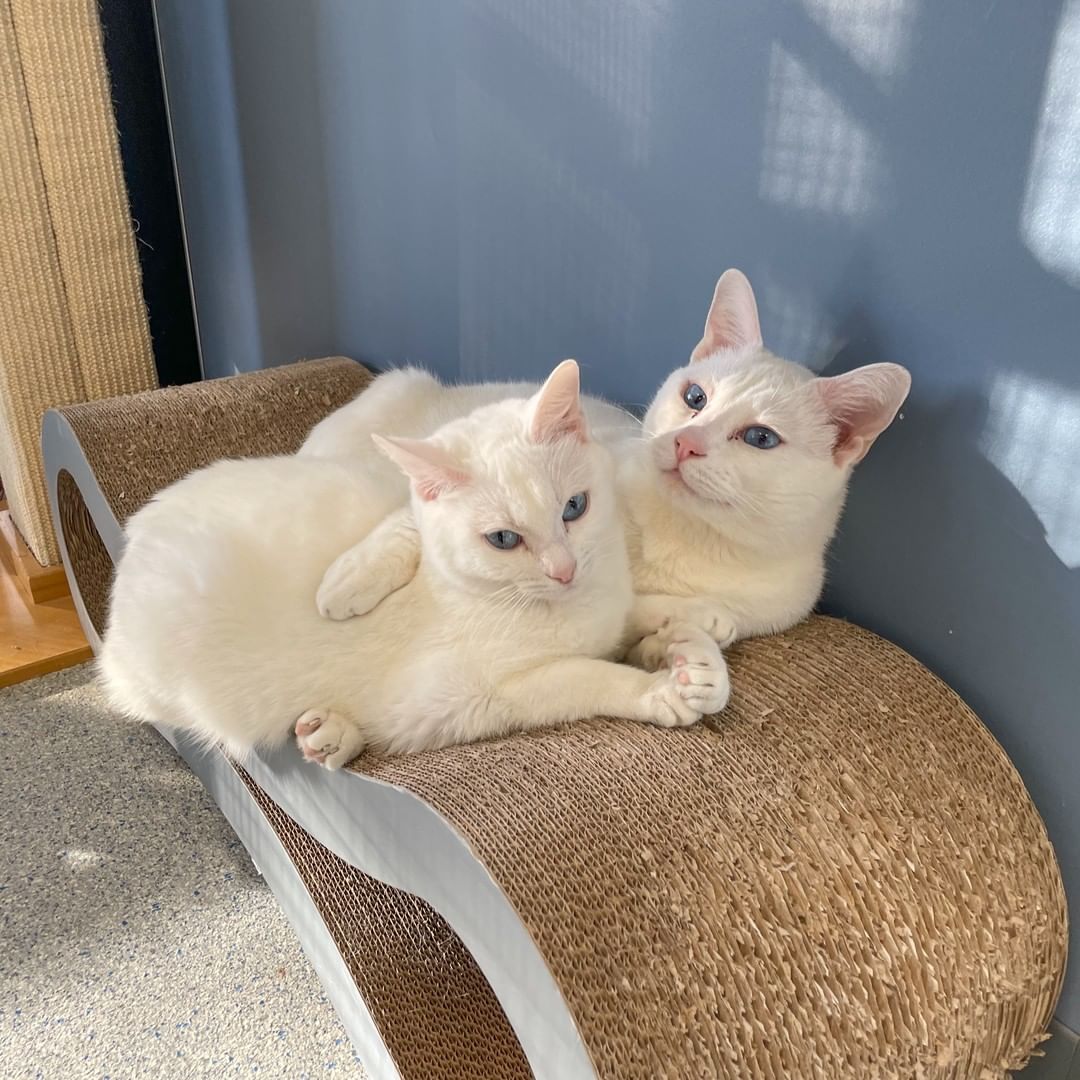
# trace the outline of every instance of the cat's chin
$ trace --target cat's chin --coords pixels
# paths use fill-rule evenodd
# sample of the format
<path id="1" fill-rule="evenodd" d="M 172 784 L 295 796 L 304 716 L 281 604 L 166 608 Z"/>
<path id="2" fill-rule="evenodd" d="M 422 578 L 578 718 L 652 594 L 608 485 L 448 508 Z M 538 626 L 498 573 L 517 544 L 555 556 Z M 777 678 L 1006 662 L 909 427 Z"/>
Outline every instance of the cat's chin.
<path id="1" fill-rule="evenodd" d="M 661 469 L 661 478 L 666 490 L 672 494 L 680 494 L 686 496 L 697 497 L 697 493 L 691 488 L 679 468 Z"/>
<path id="2" fill-rule="evenodd" d="M 697 491 L 691 486 L 678 468 L 661 470 L 662 484 L 669 497 L 678 502 L 696 508 L 698 512 L 697 516 L 706 516 L 702 511 L 707 507 L 714 510 L 723 511 L 731 508 L 733 504 L 729 501 L 703 495 Z"/>

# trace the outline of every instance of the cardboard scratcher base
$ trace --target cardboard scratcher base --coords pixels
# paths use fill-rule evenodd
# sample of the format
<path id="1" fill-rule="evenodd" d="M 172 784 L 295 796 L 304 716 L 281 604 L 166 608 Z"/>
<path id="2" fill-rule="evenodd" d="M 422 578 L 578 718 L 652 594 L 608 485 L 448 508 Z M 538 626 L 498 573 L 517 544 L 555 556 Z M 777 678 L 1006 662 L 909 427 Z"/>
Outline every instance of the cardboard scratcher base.
<path id="1" fill-rule="evenodd" d="M 815 618 L 785 634 L 742 644 L 730 652 L 734 692 L 728 711 L 694 729 L 675 732 L 597 721 L 483 745 L 393 759 L 362 758 L 352 766 L 368 777 L 409 790 L 448 820 L 503 889 L 551 968 L 600 1076 L 991 1077 L 1022 1066 L 1050 1018 L 1062 977 L 1066 912 L 1058 870 L 1040 818 L 1001 748 L 957 696 L 911 657 L 871 633 L 835 619 Z"/>
<path id="2" fill-rule="evenodd" d="M 247 761 L 243 798 L 256 800 L 280 854 L 272 883 L 349 1027 L 379 1076 L 614 1078 L 997 1078 L 1022 1065 L 1044 1037 L 1061 985 L 1068 937 L 1061 877 L 1041 820 L 1005 753 L 957 695 L 898 647 L 845 622 L 817 617 L 787 633 L 732 649 L 733 700 L 722 716 L 682 732 L 602 720 L 404 759 L 363 757 L 338 774 L 303 765 L 293 749 Z M 100 631 L 109 576 L 122 547 L 121 522 L 159 488 L 194 466 L 227 454 L 294 450 L 306 429 L 367 379 L 355 366 L 337 360 L 62 411 L 47 418 L 45 443 L 53 510 L 89 633 Z M 207 782 L 256 856 L 263 841 L 237 817 L 232 790 L 215 774 Z M 303 882 L 307 897 L 298 904 L 289 874 Z"/>
<path id="3" fill-rule="evenodd" d="M 333 854 L 294 822 L 257 786 L 243 767 L 234 766 L 288 853 L 348 968 L 401 1075 L 416 1080 L 461 1080 L 464 1076 L 492 1080 L 526 1080 L 533 1075 L 501 1007 L 474 960 L 445 921 L 425 901 L 372 878 Z"/>

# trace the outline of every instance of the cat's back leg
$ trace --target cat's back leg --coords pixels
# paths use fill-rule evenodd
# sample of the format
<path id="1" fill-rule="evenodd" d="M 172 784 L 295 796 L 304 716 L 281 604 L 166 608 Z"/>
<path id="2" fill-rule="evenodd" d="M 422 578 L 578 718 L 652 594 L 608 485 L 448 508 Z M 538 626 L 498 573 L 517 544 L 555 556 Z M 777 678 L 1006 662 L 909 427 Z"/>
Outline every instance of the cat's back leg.
<path id="1" fill-rule="evenodd" d="M 369 386 L 352 401 L 332 413 L 313 428 L 298 453 L 305 456 L 330 457 L 351 456 L 372 452 L 371 433 L 378 433 L 417 437 L 429 435 L 433 429 L 430 417 L 436 413 L 446 388 L 429 372 L 413 366 L 389 371 L 376 377 Z"/>
<path id="2" fill-rule="evenodd" d="M 365 741 L 361 728 L 341 711 L 325 708 L 307 710 L 297 719 L 294 729 L 298 748 L 306 760 L 320 764 L 331 770 L 336 770 L 356 757 L 364 749 Z"/>

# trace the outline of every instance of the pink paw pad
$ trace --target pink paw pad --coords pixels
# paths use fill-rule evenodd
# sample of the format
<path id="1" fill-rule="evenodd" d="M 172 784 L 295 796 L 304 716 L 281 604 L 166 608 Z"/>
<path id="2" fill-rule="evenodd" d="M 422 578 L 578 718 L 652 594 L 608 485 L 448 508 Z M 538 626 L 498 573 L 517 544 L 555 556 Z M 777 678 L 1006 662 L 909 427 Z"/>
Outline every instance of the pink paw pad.
<path id="1" fill-rule="evenodd" d="M 297 721 L 295 727 L 295 734 L 298 736 L 305 736 L 310 734 L 319 729 L 323 722 L 323 717 L 317 714 L 304 713 Z"/>

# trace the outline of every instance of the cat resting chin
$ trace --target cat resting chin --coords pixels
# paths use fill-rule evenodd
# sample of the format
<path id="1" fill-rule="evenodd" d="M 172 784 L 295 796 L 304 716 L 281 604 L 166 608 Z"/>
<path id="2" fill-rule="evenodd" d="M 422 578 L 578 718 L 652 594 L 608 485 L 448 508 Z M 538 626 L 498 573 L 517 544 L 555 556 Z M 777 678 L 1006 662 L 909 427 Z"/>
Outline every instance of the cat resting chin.
<path id="1" fill-rule="evenodd" d="M 181 729 L 239 756 L 295 738 L 305 757 L 335 769 L 367 747 L 390 753 L 417 751 L 600 715 L 668 726 L 686 725 L 726 704 L 729 682 L 716 642 L 691 626 L 670 626 L 656 646 L 664 655 L 655 675 L 610 662 L 633 615 L 634 598 L 609 449 L 590 437 L 580 400 L 577 365 L 568 360 L 532 396 L 493 403 L 445 423 L 428 438 L 383 435 L 376 440 L 385 459 L 408 479 L 408 581 L 366 618 L 338 624 L 320 616 L 313 599 L 330 559 L 377 527 L 385 542 L 395 518 L 383 519 L 396 500 L 373 454 L 353 460 L 300 456 L 220 462 L 173 484 L 129 520 L 111 599 L 99 669 L 111 704 L 134 718 Z"/>
<path id="2" fill-rule="evenodd" d="M 825 553 L 842 511 L 851 471 L 894 418 L 910 388 L 909 372 L 895 364 L 875 364 L 825 379 L 764 349 L 753 290 L 743 273 L 730 269 L 718 280 L 702 338 L 687 363 L 665 378 L 639 428 L 605 401 L 584 399 L 596 436 L 615 450 L 620 511 L 625 525 L 637 602 L 627 630 L 628 644 L 653 634 L 670 621 L 688 621 L 704 628 L 722 645 L 743 637 L 784 630 L 804 618 L 817 602 L 824 580 Z M 320 423 L 300 453 L 368 457 L 371 436 L 405 416 L 422 432 L 427 422 L 498 397 L 510 384 L 447 387 L 425 372 L 407 369 L 380 376 L 360 397 Z M 342 555 L 328 570 L 317 595 L 320 611 L 336 620 L 365 612 L 408 579 L 416 564 L 416 544 L 404 512 L 368 540 Z M 630 659 L 651 668 L 664 660 L 656 638 L 631 649 Z"/>

